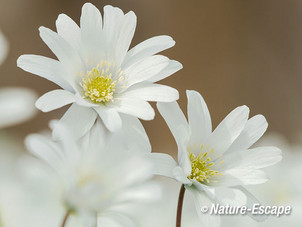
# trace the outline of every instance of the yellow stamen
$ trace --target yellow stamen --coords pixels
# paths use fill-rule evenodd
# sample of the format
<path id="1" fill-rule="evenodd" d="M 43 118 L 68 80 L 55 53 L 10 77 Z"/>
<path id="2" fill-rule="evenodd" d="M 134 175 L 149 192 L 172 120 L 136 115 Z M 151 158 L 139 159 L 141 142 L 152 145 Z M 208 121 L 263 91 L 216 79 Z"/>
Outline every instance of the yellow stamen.
<path id="1" fill-rule="evenodd" d="M 84 92 L 83 93 L 84 98 L 88 99 L 92 102 L 98 104 L 106 103 L 110 101 L 113 101 L 116 82 L 112 80 L 112 74 L 108 72 L 111 66 L 111 63 L 102 62 L 101 65 L 98 65 L 92 69 L 93 70 L 87 72 L 85 76 L 82 79 L 81 87 L 82 87 Z"/>
<path id="2" fill-rule="evenodd" d="M 189 147 L 188 149 L 190 162 L 191 162 L 192 171 L 190 176 L 188 176 L 188 179 L 192 179 L 197 181 L 201 183 L 208 183 L 212 182 L 214 183 L 218 181 L 212 179 L 213 177 L 217 177 L 222 174 L 218 171 L 214 170 L 212 170 L 212 167 L 216 164 L 213 162 L 211 162 L 211 158 L 207 156 L 215 151 L 213 150 L 215 149 L 211 149 L 210 152 L 205 151 L 205 152 L 202 151 L 204 147 L 205 146 L 201 145 L 200 150 L 201 150 L 197 157 L 196 157 L 194 153 L 191 152 L 191 148 Z M 222 160 L 219 164 L 220 164 L 224 163 L 223 162 Z M 208 147 L 206 147 L 206 150 L 208 150 Z"/>

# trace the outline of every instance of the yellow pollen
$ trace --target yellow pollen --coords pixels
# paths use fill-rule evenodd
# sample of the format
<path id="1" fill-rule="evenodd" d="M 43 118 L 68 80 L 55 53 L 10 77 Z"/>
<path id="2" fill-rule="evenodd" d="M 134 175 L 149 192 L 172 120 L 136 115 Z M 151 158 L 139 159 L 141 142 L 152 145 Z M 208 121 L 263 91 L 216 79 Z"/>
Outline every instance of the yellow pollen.
<path id="1" fill-rule="evenodd" d="M 210 152 L 204 151 L 206 152 L 202 152 L 202 151 L 204 147 L 203 144 L 200 148 L 200 152 L 197 157 L 196 157 L 194 153 L 192 153 L 190 148 L 188 148 L 189 156 L 189 157 L 191 164 L 192 169 L 191 174 L 188 178 L 189 179 L 195 180 L 201 183 L 210 183 L 211 181 L 214 182 L 214 183 L 218 181 L 212 179 L 213 177 L 217 177 L 222 174 L 218 171 L 214 170 L 212 170 L 212 168 L 215 164 L 216 163 L 212 162 L 210 157 L 208 157 L 209 153 L 211 153 L 215 150 L 211 148 Z M 222 165 L 223 162 L 218 163 Z"/>
<path id="2" fill-rule="evenodd" d="M 116 81 L 112 81 L 112 74 L 108 72 L 110 68 L 111 64 L 107 64 L 107 68 L 105 70 L 104 66 L 106 62 L 105 63 L 101 63 L 101 66 L 99 65 L 86 73 L 86 74 L 82 79 L 81 87 L 82 87 L 84 92 L 83 93 L 84 98 L 88 99 L 92 102 L 98 104 L 105 103 L 111 101 L 113 101 L 113 96 L 115 89 Z"/>

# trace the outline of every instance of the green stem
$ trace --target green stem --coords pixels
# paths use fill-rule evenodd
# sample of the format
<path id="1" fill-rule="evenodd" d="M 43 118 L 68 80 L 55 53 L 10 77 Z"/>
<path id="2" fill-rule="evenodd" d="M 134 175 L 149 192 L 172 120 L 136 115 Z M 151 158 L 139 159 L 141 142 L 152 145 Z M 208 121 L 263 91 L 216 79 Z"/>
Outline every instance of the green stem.
<path id="1" fill-rule="evenodd" d="M 182 213 L 183 201 L 184 197 L 185 189 L 184 185 L 182 185 L 180 190 L 179 195 L 177 209 L 176 225 L 176 227 L 181 227 L 181 221 Z"/>

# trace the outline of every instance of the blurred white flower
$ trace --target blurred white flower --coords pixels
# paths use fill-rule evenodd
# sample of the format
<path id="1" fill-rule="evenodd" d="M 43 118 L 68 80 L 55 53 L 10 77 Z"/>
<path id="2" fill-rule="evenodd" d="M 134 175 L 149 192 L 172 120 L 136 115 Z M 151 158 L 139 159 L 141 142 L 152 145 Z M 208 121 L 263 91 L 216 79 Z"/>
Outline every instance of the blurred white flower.
<path id="1" fill-rule="evenodd" d="M 147 101 L 155 101 L 168 102 L 177 100 L 179 96 L 178 91 L 170 87 L 155 83 L 169 76 L 183 67 L 179 62 L 171 60 L 164 56 L 155 54 L 171 47 L 176 43 L 168 36 L 157 36 L 144 41 L 128 51 L 136 26 L 136 15 L 131 11 L 125 15 L 121 9 L 108 5 L 104 7 L 104 19 L 96 7 L 89 3 L 83 5 L 80 23 L 80 27 L 70 18 L 64 14 L 60 14 L 56 22 L 57 33 L 40 26 L 40 35 L 43 40 L 57 57 L 59 61 L 44 57 L 33 55 L 24 55 L 19 58 L 17 64 L 22 69 L 47 79 L 59 85 L 62 89 L 50 91 L 44 95 L 36 102 L 36 106 L 42 111 L 47 112 L 69 104 L 73 103 L 60 121 L 70 127 L 75 137 L 79 138 L 89 131 L 95 121 L 99 115 L 109 131 L 115 131 L 121 128 L 122 122 L 121 113 L 132 115 L 141 119 L 150 120 L 154 119 L 154 111 Z M 55 128 L 54 134 L 55 138 L 57 131 Z"/>
<path id="2" fill-rule="evenodd" d="M 34 104 L 37 98 L 36 93 L 30 89 L 18 87 L 6 87 L 4 88 L 0 88 L 0 128 L 3 128 L 15 125 L 26 121 L 32 118 L 37 112 Z"/>
<path id="3" fill-rule="evenodd" d="M 219 221 L 217 216 L 205 215 L 200 212 L 201 206 L 209 205 L 213 202 L 222 205 L 240 206 L 245 205 L 250 206 L 257 201 L 242 185 L 260 184 L 267 181 L 266 173 L 259 169 L 275 164 L 281 160 L 281 151 L 275 147 L 260 147 L 249 149 L 263 134 L 266 130 L 268 124 L 262 115 L 257 115 L 248 120 L 249 108 L 245 106 L 241 106 L 232 111 L 217 127 L 213 132 L 211 120 L 207 105 L 199 93 L 194 91 L 187 91 L 188 103 L 188 123 L 177 102 L 167 103 L 158 103 L 158 108 L 170 129 L 177 143 L 178 149 L 178 163 L 170 156 L 166 154 L 154 153 L 151 156 L 157 167 L 157 174 L 167 176 L 175 179 L 182 183 L 188 191 L 192 192 L 195 197 L 197 211 L 200 216 L 204 226 L 219 226 Z M 258 216 L 259 219 L 264 218 Z"/>
<path id="4" fill-rule="evenodd" d="M 8 53 L 8 43 L 6 39 L 2 33 L 0 29 L 0 66 L 3 63 L 6 58 L 6 57 Z"/>
<path id="5" fill-rule="evenodd" d="M 260 185 L 256 188 L 251 187 L 249 188 L 265 205 L 272 206 L 291 206 L 292 210 L 291 214 L 278 217 L 270 215 L 266 221 L 258 223 L 253 222 L 244 216 L 238 216 L 238 215 L 223 217 L 221 227 L 229 227 L 227 226 L 239 227 L 243 226 L 248 227 L 282 227 L 286 226 L 295 227 L 300 227 L 302 219 L 302 187 L 300 183 L 302 180 L 302 167 L 301 163 L 302 157 L 302 146 L 298 144 L 289 144 L 283 136 L 275 133 L 271 133 L 262 138 L 257 145 L 275 144 L 282 149 L 283 155 L 283 159 L 281 163 L 275 166 L 268 168 L 268 174 L 271 180 L 266 183 L 267 184 Z"/>
<path id="6" fill-rule="evenodd" d="M 126 121 L 130 124 L 128 127 L 124 127 L 119 132 L 114 134 L 108 133 L 100 119 L 96 124 L 80 143 L 76 144 L 67 129 L 61 125 L 56 126 L 61 139 L 62 143 L 55 143 L 45 136 L 39 135 L 31 135 L 26 138 L 26 145 L 30 152 L 36 156 L 44 162 L 31 161 L 23 171 L 30 171 L 32 175 L 41 176 L 39 191 L 46 187 L 51 191 L 46 196 L 48 199 L 62 203 L 66 210 L 65 213 L 78 216 L 85 226 L 95 226 L 97 214 L 113 219 L 122 217 L 123 215 L 119 210 L 121 206 L 150 199 L 154 199 L 158 194 L 157 187 L 145 183 L 151 177 L 152 167 L 151 163 L 145 159 L 145 154 L 150 152 L 149 142 L 145 135 L 137 125 L 141 127 L 138 119 L 127 117 Z M 141 142 L 135 142 L 133 138 Z M 31 185 L 35 182 L 29 182 Z"/>
<path id="7" fill-rule="evenodd" d="M 5 88 L 0 88 L 0 129 L 20 123 L 28 120 L 35 115 L 36 111 L 34 104 L 37 98 L 37 96 L 32 90 L 24 88 L 12 87 L 7 87 Z M 6 57 L 8 53 L 8 42 L 0 30 L 0 65 L 2 64 Z"/>

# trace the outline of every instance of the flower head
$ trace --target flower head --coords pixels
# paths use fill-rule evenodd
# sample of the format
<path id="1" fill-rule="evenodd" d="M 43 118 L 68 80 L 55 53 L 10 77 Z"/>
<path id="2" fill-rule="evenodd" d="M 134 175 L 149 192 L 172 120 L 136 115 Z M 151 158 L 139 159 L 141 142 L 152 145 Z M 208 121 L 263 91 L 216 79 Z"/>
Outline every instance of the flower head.
<path id="1" fill-rule="evenodd" d="M 110 131 L 115 131 L 121 128 L 122 122 L 121 115 L 125 114 L 134 116 L 144 120 L 151 120 L 154 116 L 154 111 L 148 101 L 170 102 L 178 99 L 178 91 L 170 87 L 155 83 L 169 76 L 182 68 L 181 64 L 157 53 L 172 47 L 175 43 L 171 37 L 163 35 L 151 38 L 128 50 L 136 28 L 136 16 L 132 11 L 124 14 L 122 10 L 108 5 L 104 7 L 104 14 L 103 18 L 98 8 L 89 3 L 83 5 L 80 23 L 80 27 L 70 18 L 64 14 L 60 14 L 56 22 L 57 33 L 44 27 L 40 27 L 40 36 L 57 57 L 57 60 L 35 55 L 23 55 L 18 60 L 18 66 L 26 71 L 30 72 L 47 79 L 59 85 L 62 89 L 48 92 L 36 102 L 36 106 L 41 110 L 46 112 L 73 103 L 61 120 L 61 122 L 70 127 L 77 138 L 82 136 L 91 128 L 98 115 Z M 53 130 L 55 136 L 58 130 Z"/>
<path id="2" fill-rule="evenodd" d="M 111 215 L 116 213 L 120 205 L 139 202 L 155 197 L 158 190 L 151 185 L 147 184 L 143 184 L 151 177 L 151 172 L 152 168 L 151 163 L 144 158 L 144 152 L 149 152 L 149 141 L 146 140 L 145 136 L 136 125 L 140 124 L 132 119 L 126 119 L 131 125 L 123 128 L 118 133 L 112 134 L 108 134 L 104 128 L 103 124 L 100 120 L 85 137 L 80 142 L 76 143 L 70 134 L 67 128 L 62 125 L 55 126 L 60 130 L 61 142 L 57 143 L 41 135 L 30 135 L 26 140 L 26 144 L 30 152 L 43 161 L 44 163 L 39 162 L 39 174 L 43 173 L 43 178 L 51 192 L 47 196 L 61 203 L 70 214 L 80 216 L 88 226 L 95 226 L 97 214 Z M 132 136 L 136 139 L 140 139 L 141 143 L 134 143 Z M 33 167 L 27 167 L 33 170 Z"/>
<path id="3" fill-rule="evenodd" d="M 275 147 L 264 147 L 250 148 L 264 133 L 268 125 L 265 119 L 261 114 L 248 119 L 249 108 L 245 106 L 241 106 L 232 111 L 217 127 L 213 132 L 210 115 L 206 103 L 198 92 L 192 91 L 187 91 L 188 103 L 188 122 L 184 115 L 176 102 L 168 103 L 158 103 L 158 109 L 168 125 L 178 145 L 178 162 L 175 162 L 173 158 L 166 154 L 154 153 L 150 155 L 157 167 L 157 174 L 168 176 L 177 180 L 184 184 L 186 188 L 194 194 L 196 198 L 196 204 L 199 209 L 202 204 L 207 205 L 207 198 L 216 203 L 234 205 L 238 206 L 243 205 L 249 205 L 257 200 L 240 186 L 244 185 L 259 184 L 268 181 L 265 173 L 260 169 L 274 164 L 281 160 L 281 151 Z M 203 220 L 209 220 L 215 218 L 211 215 L 208 219 L 204 218 Z"/>

